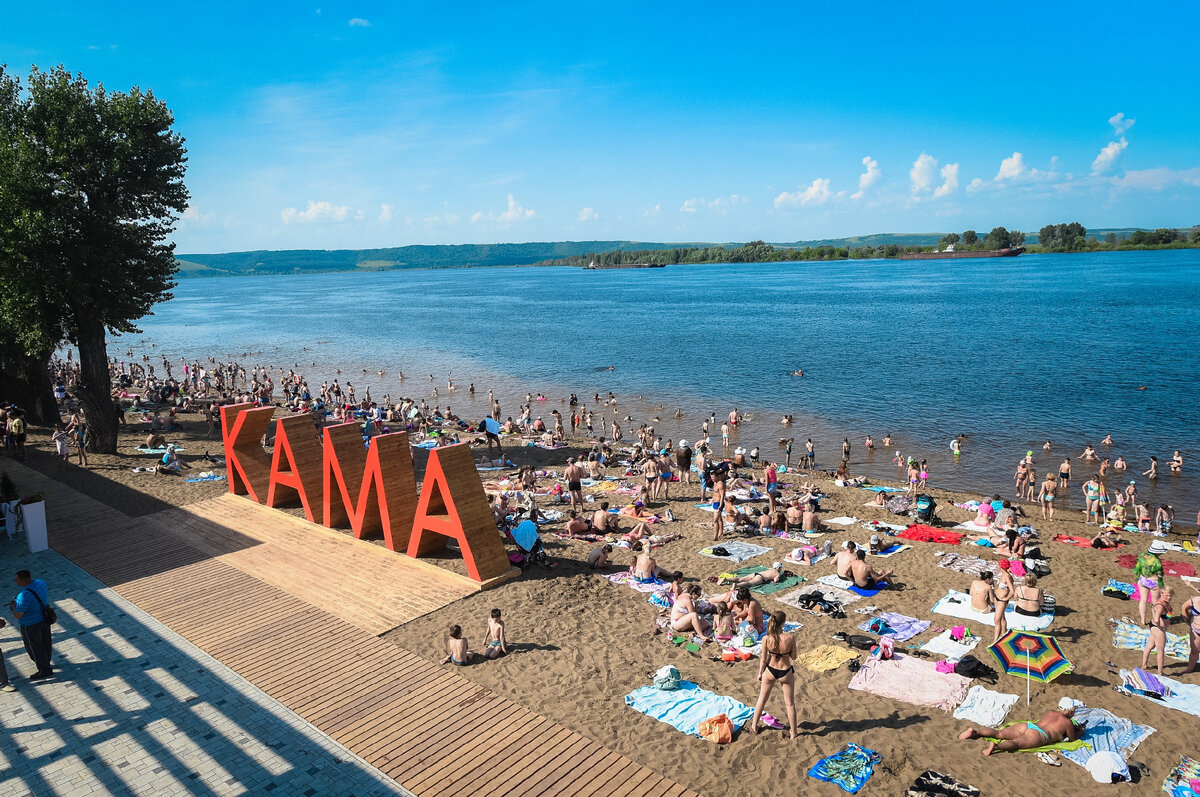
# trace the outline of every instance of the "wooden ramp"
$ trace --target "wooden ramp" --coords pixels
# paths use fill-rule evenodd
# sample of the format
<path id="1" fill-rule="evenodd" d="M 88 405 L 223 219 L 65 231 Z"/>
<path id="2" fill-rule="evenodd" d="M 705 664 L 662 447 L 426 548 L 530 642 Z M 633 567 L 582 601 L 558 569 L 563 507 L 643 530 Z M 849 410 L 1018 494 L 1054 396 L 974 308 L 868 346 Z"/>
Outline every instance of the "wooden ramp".
<path id="1" fill-rule="evenodd" d="M 477 591 L 477 586 L 465 577 L 413 560 L 374 544 L 254 503 L 243 497 L 228 495 L 157 514 L 160 529 L 207 554 L 371 633 L 377 635 Z M 334 597 L 334 590 L 344 599 Z"/>
<path id="2" fill-rule="evenodd" d="M 132 519 L 26 468 L 8 463 L 7 467 L 20 471 L 20 483 L 45 491 L 52 547 L 417 795 L 571 795 L 579 797 L 676 797 L 695 793 L 577 733 L 415 655 L 326 610 L 340 576 L 321 578 L 321 600 L 311 603 L 253 575 L 251 570 L 266 576 L 271 554 L 292 551 L 291 567 L 311 567 L 313 553 L 299 554 L 294 548 L 317 546 L 316 537 L 292 530 L 249 530 L 254 512 L 237 521 L 241 529 L 222 536 L 214 527 L 231 528 L 206 516 L 226 510 L 219 498 L 188 519 L 175 510 Z M 358 561 L 367 562 L 368 553 L 355 551 Z"/>

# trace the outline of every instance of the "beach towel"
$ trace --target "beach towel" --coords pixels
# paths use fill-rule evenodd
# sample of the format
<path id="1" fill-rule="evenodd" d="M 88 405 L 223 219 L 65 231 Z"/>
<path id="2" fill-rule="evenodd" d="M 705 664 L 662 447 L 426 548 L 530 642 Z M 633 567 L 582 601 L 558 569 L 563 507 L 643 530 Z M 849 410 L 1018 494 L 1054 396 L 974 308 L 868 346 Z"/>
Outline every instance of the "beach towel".
<path id="1" fill-rule="evenodd" d="M 838 516 L 840 517 L 830 518 L 823 521 L 823 523 L 847 526 L 860 522 L 858 518 L 849 516 Z"/>
<path id="2" fill-rule="evenodd" d="M 668 585 L 668 582 L 656 578 L 651 582 L 642 583 L 637 581 L 630 572 L 625 571 L 617 573 L 604 574 L 604 578 L 615 584 L 623 584 L 638 592 L 647 593 L 655 592 Z"/>
<path id="3" fill-rule="evenodd" d="M 839 786 L 843 790 L 851 794 L 856 793 L 864 786 L 873 773 L 873 766 L 881 760 L 877 752 L 848 742 L 841 751 L 818 761 L 807 773 L 810 777 Z"/>
<path id="4" fill-rule="evenodd" d="M 1092 542 L 1091 538 L 1061 534 L 1057 534 L 1053 539 L 1057 542 L 1070 545 L 1077 547 L 1088 548 L 1092 548 Z M 1120 543 L 1115 547 L 1125 547 L 1125 543 Z"/>
<path id="5" fill-rule="evenodd" d="M 906 492 L 905 488 L 886 486 L 863 486 L 862 489 L 877 493 L 899 493 Z"/>
<path id="6" fill-rule="evenodd" d="M 953 531 L 941 530 L 922 524 L 915 524 L 910 526 L 904 531 L 898 534 L 899 538 L 916 541 L 933 542 L 941 544 L 956 545 L 960 544 L 964 535 Z"/>
<path id="7" fill-rule="evenodd" d="M 752 593 L 760 595 L 770 595 L 789 590 L 808 580 L 807 578 L 793 574 L 778 582 L 769 582 L 751 588 Z"/>
<path id="8" fill-rule="evenodd" d="M 193 477 L 185 479 L 185 483 L 205 482 L 222 480 L 226 477 L 216 474 L 212 474 L 214 475 Z"/>
<path id="9" fill-rule="evenodd" d="M 162 455 L 167 453 L 167 447 L 145 448 L 140 446 L 135 449 L 139 454 L 151 454 Z M 186 452 L 188 449 L 181 447 L 175 447 L 175 452 Z"/>
<path id="10" fill-rule="evenodd" d="M 963 782 L 949 775 L 932 770 L 927 770 L 917 777 L 905 793 L 909 797 L 980 797 L 981 792 L 978 788 Z"/>
<path id="11" fill-rule="evenodd" d="M 1011 709 L 1019 699 L 1019 695 L 996 692 L 979 685 L 971 687 L 964 702 L 953 713 L 954 718 L 985 727 L 999 727 Z"/>
<path id="12" fill-rule="evenodd" d="M 896 543 L 893 544 L 875 553 L 870 553 L 868 549 L 868 555 L 883 557 L 889 557 L 912 548 L 912 546 Z"/>
<path id="13" fill-rule="evenodd" d="M 934 663 L 909 656 L 897 654 L 890 659 L 868 659 L 850 681 L 849 688 L 916 705 L 939 708 L 947 712 L 951 711 L 962 703 L 970 688 L 970 679 L 955 673 L 943 673 L 938 671 Z"/>
<path id="14" fill-rule="evenodd" d="M 818 583 L 842 589 L 848 589 L 854 586 L 854 582 L 850 580 L 842 578 L 835 574 L 829 574 L 819 578 Z"/>
<path id="15" fill-rule="evenodd" d="M 859 625 L 859 629 L 865 631 L 893 638 L 897 642 L 904 642 L 928 630 L 931 624 L 929 621 L 925 621 L 892 612 L 882 612 L 874 618 Z M 872 625 L 881 619 L 889 630 L 879 631 L 872 630 Z"/>
<path id="16" fill-rule="evenodd" d="M 952 528 L 976 533 L 985 532 L 990 529 L 990 524 L 977 524 L 973 521 L 963 521 Z"/>
<path id="17" fill-rule="evenodd" d="M 837 669 L 844 663 L 858 657 L 858 653 L 846 647 L 825 644 L 797 656 L 796 661 L 796 667 L 802 666 L 812 672 L 822 672 Z"/>
<path id="18" fill-rule="evenodd" d="M 1140 743 L 1157 731 L 1152 726 L 1140 725 L 1100 708 L 1077 707 L 1073 718 L 1084 724 L 1085 730 L 1080 739 L 1090 745 L 1090 750 L 1082 749 L 1063 751 L 1063 757 L 1085 767 L 1090 756 L 1097 752 L 1113 752 L 1125 759 L 1132 757 Z"/>
<path id="19" fill-rule="evenodd" d="M 1170 797 L 1197 797 L 1200 793 L 1200 760 L 1184 755 L 1181 760 L 1167 775 L 1162 784 L 1162 792 Z"/>
<path id="20" fill-rule="evenodd" d="M 1108 583 L 1100 591 L 1112 590 L 1124 593 L 1126 595 L 1131 596 L 1135 593 L 1135 588 L 1133 584 L 1119 581 L 1115 579 L 1109 579 Z"/>
<path id="21" fill-rule="evenodd" d="M 977 576 L 986 571 L 995 573 L 997 569 L 997 564 L 970 554 L 950 552 L 939 558 L 938 566 L 953 571 Z M 1019 574 L 1010 568 L 1010 574 L 1014 577 L 1014 584 L 1023 584 L 1024 568 L 1022 564 Z M 1014 561 L 1014 568 L 1019 562 Z"/>
<path id="22" fill-rule="evenodd" d="M 823 584 L 817 583 L 802 588 L 782 596 L 777 596 L 776 600 L 798 609 L 805 608 L 799 601 L 800 596 L 816 592 L 820 592 L 824 598 L 832 602 L 836 602 L 845 606 L 860 600 L 860 596 L 843 589 Z"/>
<path id="23" fill-rule="evenodd" d="M 1166 576 L 1187 577 L 1196 576 L 1196 570 L 1190 563 L 1162 560 L 1163 569 Z M 1122 554 L 1117 557 L 1116 564 L 1122 568 L 1133 569 L 1137 558 L 1134 554 Z"/>
<path id="24" fill-rule="evenodd" d="M 410 443 L 412 447 L 430 450 L 437 448 L 439 442 L 435 440 L 428 440 L 415 443 Z"/>
<path id="25" fill-rule="evenodd" d="M 1194 716 L 1200 717 L 1200 685 L 1181 682 L 1165 676 L 1157 676 L 1157 680 L 1161 682 L 1172 694 L 1161 699 L 1137 693 L 1129 689 L 1129 684 L 1137 682 L 1136 676 L 1130 670 L 1120 670 L 1120 676 L 1127 685 L 1117 688 L 1124 693 L 1143 698 L 1161 706 L 1185 712 Z"/>
<path id="26" fill-rule="evenodd" d="M 861 528 L 871 531 L 879 532 L 881 531 L 886 532 L 888 531 L 897 532 L 905 530 L 907 527 L 903 525 L 887 523 L 878 521 L 870 521 L 861 524 Z"/>
<path id="27" fill-rule="evenodd" d="M 1113 647 L 1121 649 L 1143 650 L 1149 639 L 1149 629 L 1136 623 L 1129 618 L 1123 618 L 1119 621 L 1115 621 L 1112 642 Z M 1190 651 L 1188 637 L 1167 632 L 1166 655 L 1176 659 L 1186 661 Z"/>
<path id="28" fill-rule="evenodd" d="M 956 641 L 951 638 L 952 629 L 948 629 L 923 645 L 921 649 L 928 652 L 943 656 L 948 659 L 959 659 L 972 652 L 979 642 L 981 637 L 973 635 L 966 637 L 961 641 Z"/>
<path id="29" fill-rule="evenodd" d="M 771 551 L 770 548 L 735 540 L 721 542 L 717 545 L 701 550 L 699 554 L 710 558 L 723 559 L 736 562 L 744 561 Z M 711 553 L 713 547 L 722 547 L 728 551 L 728 556 L 718 556 Z"/>
<path id="30" fill-rule="evenodd" d="M 626 704 L 635 710 L 674 727 L 682 732 L 702 738 L 699 729 L 701 723 L 720 714 L 727 714 L 735 731 L 753 716 L 753 709 L 730 697 L 722 696 L 700 688 L 694 683 L 684 680 L 677 689 L 665 691 L 652 686 L 639 687 L 625 697 Z"/>
<path id="31" fill-rule="evenodd" d="M 994 612 L 978 612 L 972 609 L 970 595 L 956 590 L 948 590 L 946 596 L 939 600 L 932 609 L 932 613 L 963 619 L 971 620 L 987 626 L 994 625 Z M 1045 631 L 1052 623 L 1055 615 L 1044 613 L 1037 617 L 1029 617 L 1015 612 L 1015 605 L 1010 603 L 1005 615 L 1010 630 L 1033 631 Z"/>
<path id="32" fill-rule="evenodd" d="M 807 567 L 818 563 L 829 557 L 824 552 L 820 552 L 809 561 L 804 561 L 800 559 L 793 558 L 790 553 L 784 557 L 784 562 L 790 564 Z"/>

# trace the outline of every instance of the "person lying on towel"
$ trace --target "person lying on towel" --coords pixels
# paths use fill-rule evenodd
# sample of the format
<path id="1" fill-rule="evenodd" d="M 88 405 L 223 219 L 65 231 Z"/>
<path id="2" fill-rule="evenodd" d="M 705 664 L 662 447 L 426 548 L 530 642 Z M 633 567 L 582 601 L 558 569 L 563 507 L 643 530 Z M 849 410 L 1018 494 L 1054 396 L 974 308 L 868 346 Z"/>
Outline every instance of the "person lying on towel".
<path id="1" fill-rule="evenodd" d="M 858 587 L 865 589 L 876 589 L 881 586 L 881 582 L 885 582 L 894 575 L 894 570 L 889 570 L 880 572 L 872 568 L 866 561 L 866 550 L 859 549 L 856 553 L 854 561 L 850 563 L 850 576 Z"/>
<path id="2" fill-rule="evenodd" d="M 990 741 L 981 754 L 987 756 L 995 752 L 1007 752 L 1030 749 L 1065 741 L 1076 741 L 1084 734 L 1084 724 L 1073 719 L 1074 709 L 1063 710 L 1048 710 L 1038 722 L 1019 722 L 1002 729 L 985 727 L 971 728 L 959 735 L 959 740 L 966 740 L 984 738 L 997 739 L 1001 741 Z"/>

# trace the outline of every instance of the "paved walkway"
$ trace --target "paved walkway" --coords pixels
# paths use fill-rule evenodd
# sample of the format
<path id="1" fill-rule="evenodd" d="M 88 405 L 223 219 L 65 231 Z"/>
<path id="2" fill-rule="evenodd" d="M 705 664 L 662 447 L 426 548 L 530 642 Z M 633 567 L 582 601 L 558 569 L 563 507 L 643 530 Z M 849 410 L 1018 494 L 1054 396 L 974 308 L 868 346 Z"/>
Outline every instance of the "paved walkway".
<path id="1" fill-rule="evenodd" d="M 15 569 L 26 568 L 47 581 L 61 621 L 54 631 L 57 679 L 38 683 L 24 680 L 34 670 L 14 625 L 0 630 L 0 643 L 16 693 L 0 693 L 0 795 L 190 794 L 207 795 L 278 794 L 285 795 L 386 795 L 407 793 L 386 777 L 271 698 L 53 551 L 29 554 L 23 542 L 10 542 L 0 535 L 0 575 L 6 583 Z M 1 604 L 11 598 L 0 588 Z"/>

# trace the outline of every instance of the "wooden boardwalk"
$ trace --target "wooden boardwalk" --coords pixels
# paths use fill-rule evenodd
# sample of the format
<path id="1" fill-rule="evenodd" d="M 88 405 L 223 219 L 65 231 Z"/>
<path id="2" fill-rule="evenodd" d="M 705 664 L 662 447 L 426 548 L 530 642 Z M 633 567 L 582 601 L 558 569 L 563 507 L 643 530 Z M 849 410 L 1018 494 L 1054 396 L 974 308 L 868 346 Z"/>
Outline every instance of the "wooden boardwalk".
<path id="1" fill-rule="evenodd" d="M 391 553 L 360 550 L 367 543 L 308 533 L 312 525 L 251 506 L 246 513 L 233 496 L 133 519 L 11 461 L 7 464 L 24 488 L 44 491 L 53 548 L 417 795 L 574 795 L 578 797 L 675 797 L 693 792 L 577 733 L 384 640 L 371 630 L 442 606 L 466 593 L 445 588 L 425 570 L 403 574 L 405 585 L 371 583 L 374 578 L 401 578 L 378 558 Z M 329 555 L 338 563 L 310 583 L 301 583 L 319 556 Z M 390 597 L 400 591 L 405 599 L 393 606 Z M 337 549 L 338 544 L 355 549 L 351 555 Z"/>

